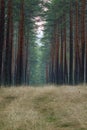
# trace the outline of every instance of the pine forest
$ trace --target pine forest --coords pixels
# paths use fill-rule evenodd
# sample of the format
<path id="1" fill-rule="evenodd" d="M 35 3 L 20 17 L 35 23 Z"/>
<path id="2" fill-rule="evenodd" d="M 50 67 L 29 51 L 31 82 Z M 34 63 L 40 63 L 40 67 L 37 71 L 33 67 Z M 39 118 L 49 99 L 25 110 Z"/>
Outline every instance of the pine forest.
<path id="1" fill-rule="evenodd" d="M 55 85 L 62 84 L 73 85 L 87 83 L 87 1 L 85 0 L 0 0 L 0 85 L 8 86 L 19 85 L 29 85 L 52 84 L 57 84 Z"/>
<path id="2" fill-rule="evenodd" d="M 87 130 L 87 0 L 0 0 L 0 130 Z"/>

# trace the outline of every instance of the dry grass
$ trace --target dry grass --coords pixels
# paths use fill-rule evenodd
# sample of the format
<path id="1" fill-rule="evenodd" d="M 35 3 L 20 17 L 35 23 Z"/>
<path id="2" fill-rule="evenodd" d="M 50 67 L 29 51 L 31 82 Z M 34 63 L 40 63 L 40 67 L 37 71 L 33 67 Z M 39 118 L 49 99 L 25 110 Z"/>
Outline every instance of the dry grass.
<path id="1" fill-rule="evenodd" d="M 65 87 L 55 87 L 51 86 L 49 87 L 45 87 L 41 88 L 39 87 L 35 88 L 31 87 L 27 87 L 9 88 L 1 88 L 0 91 L 0 130 L 87 130 L 87 88 L 86 86 L 80 87 L 69 87 L 71 86 Z"/>

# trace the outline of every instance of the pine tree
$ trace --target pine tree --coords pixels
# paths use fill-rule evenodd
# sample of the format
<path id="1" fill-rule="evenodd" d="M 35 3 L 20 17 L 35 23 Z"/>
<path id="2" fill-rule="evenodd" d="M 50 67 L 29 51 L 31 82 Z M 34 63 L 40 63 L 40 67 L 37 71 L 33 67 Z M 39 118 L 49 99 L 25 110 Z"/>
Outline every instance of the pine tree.
<path id="1" fill-rule="evenodd" d="M 18 43 L 18 49 L 17 60 L 17 64 L 16 77 L 16 84 L 19 85 L 23 84 L 24 82 L 23 83 L 24 79 L 23 75 L 24 73 L 24 59 L 23 55 L 24 41 L 24 0 L 21 1 L 20 15 L 19 29 Z"/>
<path id="2" fill-rule="evenodd" d="M 2 59 L 3 49 L 5 41 L 5 35 L 4 37 L 5 29 L 5 1 L 4 0 L 0 0 L 0 86 L 1 84 L 1 77 L 2 73 L 1 75 L 2 71 Z"/>
<path id="3" fill-rule="evenodd" d="M 5 72 L 4 77 L 4 84 L 7 85 L 11 85 L 12 81 L 12 53 L 13 39 L 13 20 L 12 5 L 12 0 L 8 0 L 8 10 L 7 19 L 7 23 L 6 38 L 6 51 L 4 63 L 4 74 Z"/>

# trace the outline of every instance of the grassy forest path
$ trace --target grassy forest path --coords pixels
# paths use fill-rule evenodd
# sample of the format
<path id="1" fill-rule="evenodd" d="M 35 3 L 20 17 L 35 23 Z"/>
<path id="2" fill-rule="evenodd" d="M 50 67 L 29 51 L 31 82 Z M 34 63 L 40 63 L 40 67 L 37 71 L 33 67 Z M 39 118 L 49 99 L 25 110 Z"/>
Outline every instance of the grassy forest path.
<path id="1" fill-rule="evenodd" d="M 38 88 L 28 87 L 30 88 L 24 87 L 18 87 L 17 89 L 15 88 L 1 88 L 0 91 L 0 130 L 86 130 L 87 128 L 87 87 L 58 87 L 60 88 L 54 87 L 48 87 Z"/>

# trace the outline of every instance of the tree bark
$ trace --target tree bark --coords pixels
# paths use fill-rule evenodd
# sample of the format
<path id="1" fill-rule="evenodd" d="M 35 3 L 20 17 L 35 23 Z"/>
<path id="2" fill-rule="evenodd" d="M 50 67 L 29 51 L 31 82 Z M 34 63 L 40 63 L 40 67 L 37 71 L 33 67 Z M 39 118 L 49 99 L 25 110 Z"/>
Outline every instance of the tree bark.
<path id="1" fill-rule="evenodd" d="M 23 55 L 24 41 L 24 0 L 21 0 L 21 4 L 20 15 L 19 30 L 18 44 L 18 49 L 17 62 L 17 66 L 16 79 L 16 84 L 18 85 L 22 85 L 24 82 L 24 76 L 23 78 L 24 74 L 24 66 Z"/>
<path id="2" fill-rule="evenodd" d="M 5 2 L 6 1 L 2 0 L 0 2 L 0 86 L 1 84 L 1 77 L 2 73 L 1 75 L 2 71 L 2 56 L 4 44 L 4 40 L 5 26 Z"/>

